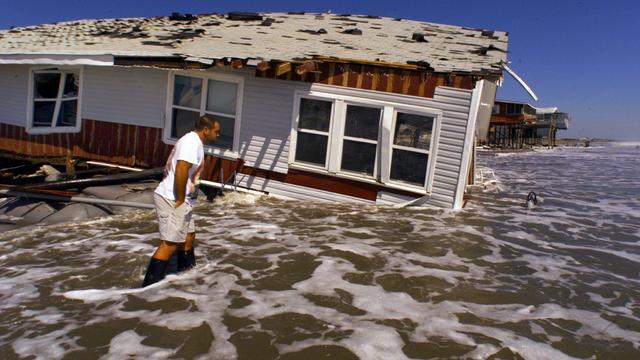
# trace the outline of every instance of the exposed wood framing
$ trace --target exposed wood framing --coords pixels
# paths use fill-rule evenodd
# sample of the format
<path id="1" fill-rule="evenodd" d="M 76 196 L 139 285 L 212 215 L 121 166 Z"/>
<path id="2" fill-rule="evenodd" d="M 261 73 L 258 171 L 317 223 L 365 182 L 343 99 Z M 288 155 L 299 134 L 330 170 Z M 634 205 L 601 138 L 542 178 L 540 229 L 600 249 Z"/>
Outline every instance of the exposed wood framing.
<path id="1" fill-rule="evenodd" d="M 296 66 L 296 72 L 298 75 L 302 75 L 306 73 L 310 72 L 314 73 L 319 72 L 317 62 L 313 61 L 306 61 L 300 65 Z"/>
<path id="2" fill-rule="evenodd" d="M 256 69 L 261 72 L 264 72 L 270 69 L 271 67 L 271 65 L 269 61 L 262 61 L 256 65 Z"/>
<path id="3" fill-rule="evenodd" d="M 244 65 L 244 61 L 241 59 L 233 59 L 231 62 L 231 67 L 234 69 L 239 69 L 243 67 Z"/>
<path id="4" fill-rule="evenodd" d="M 276 76 L 280 76 L 287 73 L 291 71 L 291 63 L 289 62 L 283 62 L 285 63 L 281 63 L 276 66 Z"/>

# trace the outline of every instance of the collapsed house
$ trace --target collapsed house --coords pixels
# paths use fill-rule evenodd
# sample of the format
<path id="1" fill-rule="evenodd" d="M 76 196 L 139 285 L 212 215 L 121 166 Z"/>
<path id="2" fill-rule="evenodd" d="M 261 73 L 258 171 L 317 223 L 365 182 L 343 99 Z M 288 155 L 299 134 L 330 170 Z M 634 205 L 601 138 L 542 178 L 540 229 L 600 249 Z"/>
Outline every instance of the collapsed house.
<path id="1" fill-rule="evenodd" d="M 542 145 L 547 146 L 556 146 L 556 140 L 557 130 L 566 130 L 569 126 L 569 114 L 559 111 L 557 107 L 543 108 L 537 108 L 527 103 L 514 101 L 505 101 L 499 100 L 494 102 L 487 138 L 485 144 L 493 147 L 504 148 L 522 148 L 526 146 Z"/>
<path id="2" fill-rule="evenodd" d="M 486 137 L 496 86 L 502 79 L 502 66 L 506 61 L 508 33 L 401 19 L 367 16 L 299 13 L 231 13 L 192 16 L 177 14 L 167 17 L 87 20 L 0 30 L 0 150 L 13 156 L 40 157 L 65 157 L 70 151 L 74 157 L 140 167 L 162 166 L 177 139 L 192 128 L 197 117 L 212 113 L 221 123 L 221 135 L 215 144 L 206 146 L 204 179 L 298 199 L 392 204 L 418 199 L 420 204 L 448 208 L 461 208 L 468 179 L 472 178 L 476 136 Z"/>

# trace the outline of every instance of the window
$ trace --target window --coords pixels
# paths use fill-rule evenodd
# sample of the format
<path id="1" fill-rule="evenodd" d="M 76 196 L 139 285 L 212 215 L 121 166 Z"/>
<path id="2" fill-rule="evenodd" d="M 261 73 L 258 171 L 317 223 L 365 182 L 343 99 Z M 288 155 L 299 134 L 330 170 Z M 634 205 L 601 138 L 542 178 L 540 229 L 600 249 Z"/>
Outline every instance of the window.
<path id="1" fill-rule="evenodd" d="M 425 185 L 430 145 L 434 122 L 434 118 L 432 117 L 401 112 L 396 112 L 396 116 L 393 137 L 390 179 L 405 182 L 414 185 L 422 186 Z"/>
<path id="2" fill-rule="evenodd" d="M 511 104 L 507 104 L 507 114 L 512 114 L 510 115 L 518 114 L 522 114 L 523 112 L 523 104 L 517 104 L 509 103 Z"/>
<path id="3" fill-rule="evenodd" d="M 167 140 L 174 141 L 193 129 L 195 124 L 199 117 L 205 114 L 213 115 L 219 122 L 221 127 L 219 137 L 212 146 L 218 149 L 219 154 L 229 151 L 237 151 L 238 145 L 240 102 L 242 90 L 242 78 L 233 76 L 226 76 L 210 74 L 203 76 L 172 74 L 172 81 L 169 112 L 170 116 L 168 127 L 165 131 Z"/>
<path id="4" fill-rule="evenodd" d="M 425 108 L 421 100 L 410 99 L 394 94 L 373 94 L 359 90 L 330 88 L 330 92 L 311 91 L 298 93 L 293 118 L 290 160 L 291 166 L 347 178 L 376 183 L 422 193 L 429 192 L 434 163 L 432 149 L 437 138 L 437 130 L 441 112 Z"/>
<path id="5" fill-rule="evenodd" d="M 55 69 L 37 70 L 32 71 L 30 83 L 30 104 L 28 114 L 28 133 L 76 132 L 80 130 L 81 119 L 80 114 L 81 69 Z"/>
<path id="6" fill-rule="evenodd" d="M 345 170 L 370 176 L 374 176 L 376 164 L 378 139 L 382 113 L 382 109 L 353 105 L 347 105 L 343 137 L 341 164 L 341 170 Z"/>
<path id="7" fill-rule="evenodd" d="M 494 104 L 492 108 L 492 114 L 500 114 L 500 105 L 498 104 Z"/>
<path id="8" fill-rule="evenodd" d="M 298 126 L 298 138 L 295 155 L 295 160 L 299 162 L 308 163 L 321 166 L 326 168 L 327 154 L 327 149 L 332 108 L 333 103 L 329 101 L 318 100 L 306 98 L 301 98 L 299 108 L 300 114 Z"/>

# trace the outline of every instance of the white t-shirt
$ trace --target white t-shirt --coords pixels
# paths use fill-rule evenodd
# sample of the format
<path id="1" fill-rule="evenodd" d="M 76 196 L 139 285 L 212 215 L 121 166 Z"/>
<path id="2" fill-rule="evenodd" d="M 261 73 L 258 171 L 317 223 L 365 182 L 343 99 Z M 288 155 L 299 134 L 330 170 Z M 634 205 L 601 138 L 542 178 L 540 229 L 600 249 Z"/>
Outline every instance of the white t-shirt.
<path id="1" fill-rule="evenodd" d="M 203 144 L 199 137 L 195 132 L 191 131 L 180 138 L 175 145 L 166 163 L 164 173 L 164 177 L 154 192 L 170 200 L 175 201 L 174 186 L 176 164 L 178 160 L 188 161 L 192 165 L 188 173 L 188 178 L 185 193 L 187 200 L 191 202 L 188 198 L 189 194 L 195 190 L 194 183 L 199 177 L 203 167 L 204 153 Z"/>

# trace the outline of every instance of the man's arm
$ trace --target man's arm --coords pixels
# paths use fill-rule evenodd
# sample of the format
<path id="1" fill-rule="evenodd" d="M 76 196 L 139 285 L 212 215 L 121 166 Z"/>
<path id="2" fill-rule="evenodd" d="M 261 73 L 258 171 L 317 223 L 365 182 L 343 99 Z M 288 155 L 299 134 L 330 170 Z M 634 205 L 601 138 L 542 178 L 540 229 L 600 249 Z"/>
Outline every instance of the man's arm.
<path id="1" fill-rule="evenodd" d="M 185 201 L 186 191 L 186 186 L 188 178 L 188 174 L 190 167 L 191 169 L 192 164 L 186 161 L 182 160 L 178 160 L 176 164 L 175 174 L 174 181 L 174 188 L 173 188 L 175 199 L 175 208 L 179 207 Z"/>

